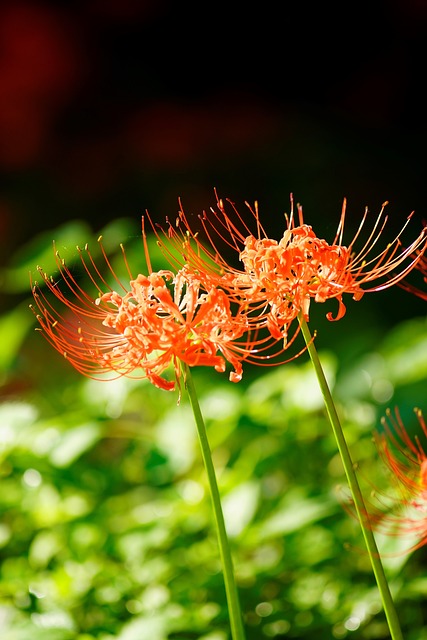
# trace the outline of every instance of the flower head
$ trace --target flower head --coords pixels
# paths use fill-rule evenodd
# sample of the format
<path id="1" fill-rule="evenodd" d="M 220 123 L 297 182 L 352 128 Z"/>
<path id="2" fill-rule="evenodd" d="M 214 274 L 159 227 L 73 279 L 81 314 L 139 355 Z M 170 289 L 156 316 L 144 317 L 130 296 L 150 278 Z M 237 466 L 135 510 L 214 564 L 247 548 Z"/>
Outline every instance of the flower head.
<path id="1" fill-rule="evenodd" d="M 381 434 L 376 434 L 375 439 L 379 453 L 389 472 L 391 483 L 391 489 L 385 493 L 375 490 L 372 494 L 372 498 L 367 511 L 367 524 L 374 530 L 383 534 L 408 538 L 410 541 L 409 552 L 427 543 L 427 426 L 421 411 L 417 407 L 415 411 L 419 428 L 418 433 L 408 433 L 397 408 L 393 414 L 390 410 L 383 419 L 383 430 Z"/>
<path id="2" fill-rule="evenodd" d="M 213 287 L 203 288 L 201 282 L 182 271 L 175 274 L 168 270 L 132 277 L 123 251 L 130 284 L 124 285 L 115 274 L 101 245 L 107 268 L 108 276 L 96 265 L 87 247 L 79 252 L 87 282 L 83 283 L 56 253 L 60 277 L 56 281 L 38 268 L 45 287 L 34 284 L 33 293 L 37 308 L 34 309 L 44 336 L 78 371 L 89 377 L 105 379 L 105 375 L 145 377 L 158 387 L 172 391 L 176 383 L 161 376 L 171 364 L 174 368 L 176 381 L 180 376 L 180 366 L 183 361 L 191 366 L 211 366 L 220 372 L 225 371 L 227 360 L 233 368 L 229 378 L 235 382 L 242 378 L 242 361 L 251 354 L 252 343 L 248 346 L 243 337 L 248 330 L 247 316 L 242 308 L 233 308 L 223 290 Z M 108 283 L 112 275 L 114 287 Z M 149 259 L 146 247 L 147 264 Z"/>
<path id="3" fill-rule="evenodd" d="M 208 243 L 202 243 L 198 232 L 194 232 L 188 218 L 181 207 L 175 225 L 170 224 L 164 233 L 181 255 L 181 260 L 194 268 L 202 279 L 218 284 L 233 296 L 259 312 L 259 323 L 267 325 L 275 338 L 283 337 L 300 311 L 308 321 L 310 301 L 323 302 L 334 297 L 339 303 L 337 315 L 327 314 L 328 320 L 339 320 L 345 313 L 343 294 L 350 294 L 359 301 L 366 291 L 378 291 L 398 283 L 417 265 L 426 247 L 426 230 L 424 229 L 406 249 L 402 249 L 400 238 L 412 215 L 408 217 L 401 231 L 385 248 L 374 253 L 387 221 L 384 211 L 385 203 L 358 251 L 355 244 L 360 240 L 368 218 L 368 209 L 364 214 L 356 234 L 348 245 L 343 245 L 343 237 L 346 209 L 345 199 L 336 234 L 331 243 L 317 237 L 311 226 L 304 223 L 302 207 L 298 205 L 298 225 L 295 221 L 291 195 L 291 213 L 286 218 L 286 228 L 281 239 L 277 241 L 268 237 L 261 223 L 257 203 L 252 207 L 246 203 L 253 219 L 256 232 L 250 229 L 232 202 L 226 201 L 232 208 L 231 215 L 227 213 L 224 201 L 217 198 L 217 207 L 198 217 Z M 232 267 L 223 256 L 224 251 L 217 246 L 220 242 L 237 252 L 243 268 Z M 159 242 L 170 259 L 180 264 L 180 259 L 170 253 L 167 246 L 158 233 Z"/>
<path id="4" fill-rule="evenodd" d="M 44 286 L 34 283 L 33 294 L 36 305 L 33 309 L 37 317 L 43 335 L 81 374 L 97 379 L 125 376 L 149 379 L 155 386 L 172 391 L 181 377 L 182 362 L 192 366 L 212 366 L 217 372 L 225 372 L 228 361 L 232 368 L 228 378 L 235 383 L 242 379 L 242 361 L 250 362 L 271 361 L 283 352 L 283 347 L 272 354 L 273 341 L 252 324 L 247 306 L 237 302 L 213 282 L 202 281 L 194 270 L 184 267 L 175 273 L 170 270 L 152 271 L 148 249 L 147 239 L 143 230 L 146 262 L 149 274 L 132 275 L 122 246 L 123 256 L 129 279 L 124 285 L 114 271 L 99 240 L 107 274 L 95 262 L 88 248 L 78 250 L 86 281 L 82 282 L 56 253 L 59 276 L 57 281 L 38 268 Z M 174 380 L 167 379 L 163 374 L 172 365 L 174 372 Z"/>

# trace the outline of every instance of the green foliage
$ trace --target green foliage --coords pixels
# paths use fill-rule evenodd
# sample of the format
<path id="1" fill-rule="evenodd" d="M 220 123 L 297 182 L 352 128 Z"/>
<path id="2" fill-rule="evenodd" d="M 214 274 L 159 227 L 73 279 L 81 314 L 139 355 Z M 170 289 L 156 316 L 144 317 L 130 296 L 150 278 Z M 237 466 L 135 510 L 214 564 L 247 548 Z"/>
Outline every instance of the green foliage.
<path id="1" fill-rule="evenodd" d="M 147 382 L 122 379 L 111 382 L 97 382 L 80 377 L 34 331 L 27 300 L 0 318 L 2 337 L 2 402 L 0 406 L 0 628 L 2 640 L 229 640 L 224 588 L 208 489 L 192 414 L 185 392 L 179 405 L 177 395 L 157 389 Z M 212 371 L 195 369 L 194 377 L 207 427 L 223 501 L 248 639 L 270 638 L 383 640 L 389 636 L 358 524 L 342 507 L 345 479 L 311 366 L 305 356 L 280 368 L 247 368 L 244 380 L 236 386 Z M 426 319 L 416 318 L 383 332 L 382 339 L 368 346 L 363 336 L 357 350 L 357 335 L 351 337 L 352 359 L 346 359 L 340 350 L 339 323 L 326 325 L 331 337 L 320 355 L 337 401 L 352 454 L 364 477 L 374 484 L 384 482 L 371 435 L 386 406 L 399 405 L 402 415 L 411 421 L 414 405 L 423 405 L 427 371 Z M 427 621 L 422 606 L 426 596 L 425 553 L 421 551 L 384 560 L 406 639 L 418 640 Z M 22 274 L 32 260 L 40 263 L 47 245 L 44 237 L 20 256 L 20 266 L 9 272 L 8 290 L 23 291 Z M 139 254 L 144 269 L 143 250 L 139 238 L 131 239 L 128 256 L 133 267 Z M 78 224 L 67 227 L 66 241 L 75 246 L 85 229 Z M 103 236 L 110 251 L 114 236 L 132 229 L 124 221 Z M 390 551 L 390 541 L 379 541 Z M 398 290 L 395 297 L 409 295 Z"/>

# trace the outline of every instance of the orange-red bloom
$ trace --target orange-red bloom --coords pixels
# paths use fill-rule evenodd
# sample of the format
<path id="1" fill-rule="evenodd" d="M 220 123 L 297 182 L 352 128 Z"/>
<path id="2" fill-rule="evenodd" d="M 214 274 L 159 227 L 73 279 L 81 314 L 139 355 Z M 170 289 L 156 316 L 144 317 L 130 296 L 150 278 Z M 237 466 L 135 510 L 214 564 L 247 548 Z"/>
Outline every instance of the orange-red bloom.
<path id="1" fill-rule="evenodd" d="M 371 502 L 368 508 L 367 523 L 374 530 L 387 535 L 406 537 L 410 540 L 408 551 L 414 550 L 427 543 L 427 426 L 421 411 L 417 407 L 415 411 L 419 426 L 418 430 L 410 433 L 405 427 L 398 409 L 393 413 L 389 410 L 383 421 L 383 432 L 376 435 L 376 442 L 381 457 L 389 471 L 393 492 L 388 491 L 386 495 L 378 491 L 373 492 Z"/>
<path id="2" fill-rule="evenodd" d="M 231 381 L 238 382 L 242 376 L 242 363 L 272 358 L 271 354 L 264 355 L 272 345 L 271 339 L 259 336 L 259 329 L 252 329 L 247 307 L 238 304 L 213 283 L 202 282 L 191 270 L 181 269 L 175 275 L 170 269 L 152 273 L 145 234 L 143 234 L 146 261 L 150 274 L 133 277 L 123 252 L 125 263 L 129 276 L 129 284 L 124 285 L 115 274 L 101 244 L 107 275 L 98 267 L 87 248 L 79 251 L 87 282 L 81 282 L 57 255 L 59 274 L 57 282 L 38 268 L 45 286 L 33 285 L 33 294 L 37 306 L 35 310 L 43 335 L 78 371 L 89 377 L 101 379 L 120 376 L 144 377 L 160 388 L 172 391 L 181 374 L 181 362 L 192 366 L 212 366 L 217 372 L 225 372 L 227 361 L 233 369 L 229 376 Z M 162 375 L 171 364 L 174 368 L 176 380 L 169 380 Z M 112 276 L 114 286 L 108 284 Z"/>
<path id="3" fill-rule="evenodd" d="M 199 217 L 207 240 L 207 245 L 201 242 L 181 207 L 175 228 L 171 223 L 164 234 L 182 256 L 178 259 L 159 235 L 159 240 L 169 260 L 177 264 L 187 263 L 205 281 L 214 282 L 257 312 L 260 326 L 267 325 L 274 338 L 285 337 L 290 324 L 301 311 L 308 321 L 310 301 L 322 302 L 335 297 L 339 305 L 337 315 L 327 314 L 328 320 L 338 320 L 344 316 L 346 309 L 342 299 L 344 294 L 350 294 L 358 301 L 366 291 L 378 291 L 398 283 L 418 264 L 426 247 L 426 232 L 425 228 L 407 248 L 402 249 L 400 238 L 411 217 L 409 216 L 400 233 L 383 249 L 371 256 L 379 241 L 387 221 L 383 206 L 357 253 L 354 246 L 360 239 L 369 214 L 366 209 L 356 235 L 348 245 L 342 244 L 346 209 L 345 199 L 336 235 L 331 244 L 317 237 L 312 228 L 304 223 L 302 208 L 298 205 L 299 224 L 295 225 L 292 196 L 291 211 L 283 237 L 278 241 L 269 238 L 261 225 L 257 202 L 253 208 L 246 203 L 255 223 L 255 235 L 231 201 L 232 215 L 227 214 L 223 200 L 217 198 L 217 207 Z M 243 268 L 239 269 L 228 264 L 217 244 L 222 241 L 237 252 Z"/>
<path id="4" fill-rule="evenodd" d="M 161 375 L 170 364 L 174 366 L 177 379 L 180 375 L 180 363 L 185 362 L 191 366 L 198 365 L 213 366 L 218 372 L 226 371 L 226 360 L 234 367 L 229 379 L 239 381 L 242 375 L 242 361 L 249 350 L 239 340 L 247 330 L 247 318 L 239 308 L 233 313 L 225 293 L 212 287 L 205 291 L 195 279 L 186 280 L 182 273 L 175 275 L 170 271 L 162 271 L 145 276 L 140 274 L 134 279 L 130 274 L 130 284 L 126 287 L 118 280 L 106 258 L 106 263 L 116 281 L 118 292 L 110 286 L 87 250 L 79 253 L 89 282 L 85 284 L 95 288 L 92 296 L 57 255 L 60 277 L 57 282 L 38 269 L 47 288 L 61 304 L 59 311 L 44 289 L 35 284 L 33 288 L 34 297 L 38 308 L 36 313 L 43 333 L 50 342 L 78 371 L 90 377 L 103 379 L 105 373 L 146 377 L 156 386 L 170 390 L 175 387 L 175 381 L 169 381 Z"/>
<path id="5" fill-rule="evenodd" d="M 424 290 L 414 284 L 411 283 L 406 280 L 402 280 L 399 284 L 402 288 L 411 293 L 422 299 L 427 301 L 427 285 Z M 425 286 L 427 283 L 427 257 L 424 255 L 420 255 L 421 251 L 417 251 L 413 258 L 418 258 L 417 265 L 416 263 L 415 269 L 422 274 L 422 276 Z"/>

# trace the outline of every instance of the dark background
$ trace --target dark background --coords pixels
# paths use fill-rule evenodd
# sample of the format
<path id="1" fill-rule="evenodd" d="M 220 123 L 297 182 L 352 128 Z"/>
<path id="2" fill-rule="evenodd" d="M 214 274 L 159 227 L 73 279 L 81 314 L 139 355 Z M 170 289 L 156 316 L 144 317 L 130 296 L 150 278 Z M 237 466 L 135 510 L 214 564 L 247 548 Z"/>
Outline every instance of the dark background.
<path id="1" fill-rule="evenodd" d="M 427 214 L 425 181 L 427 129 L 424 91 L 427 5 L 420 0 L 403 0 L 348 3 L 282 3 L 236 4 L 117 0 L 65 3 L 51 2 L 2 2 L 0 10 L 0 246 L 2 266 L 7 263 L 20 247 L 41 230 L 53 229 L 63 221 L 79 218 L 89 221 L 95 231 L 114 217 L 139 217 L 147 208 L 156 221 L 175 214 L 181 196 L 185 210 L 198 213 L 214 204 L 214 188 L 244 209 L 244 201 L 258 200 L 267 229 L 280 236 L 291 193 L 303 204 L 306 219 L 321 237 L 332 240 L 344 197 L 348 199 L 349 235 L 356 228 L 366 204 L 375 215 L 385 200 L 389 200 L 389 241 L 412 210 L 416 210 L 410 236 L 414 238 Z"/>

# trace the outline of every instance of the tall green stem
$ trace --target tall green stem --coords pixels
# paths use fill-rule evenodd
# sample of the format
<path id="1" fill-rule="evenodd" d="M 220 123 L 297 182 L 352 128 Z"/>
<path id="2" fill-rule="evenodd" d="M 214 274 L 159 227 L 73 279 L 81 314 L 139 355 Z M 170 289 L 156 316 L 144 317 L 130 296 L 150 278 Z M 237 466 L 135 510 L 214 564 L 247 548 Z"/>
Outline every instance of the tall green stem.
<path id="1" fill-rule="evenodd" d="M 232 637 L 233 640 L 245 640 L 242 618 L 237 590 L 234 575 L 233 564 L 228 540 L 217 482 L 204 420 L 200 408 L 195 387 L 189 367 L 185 364 L 185 374 L 186 386 L 189 396 L 197 428 L 203 459 L 207 474 L 217 529 L 218 539 L 226 592 Z"/>
<path id="2" fill-rule="evenodd" d="M 343 431 L 327 381 L 307 323 L 300 311 L 299 321 L 303 335 L 321 390 L 330 422 L 334 433 L 345 472 L 361 527 L 374 574 L 377 582 L 392 640 L 404 640 L 389 587 L 372 530 L 366 525 L 366 516 L 367 512 L 355 471 Z"/>

